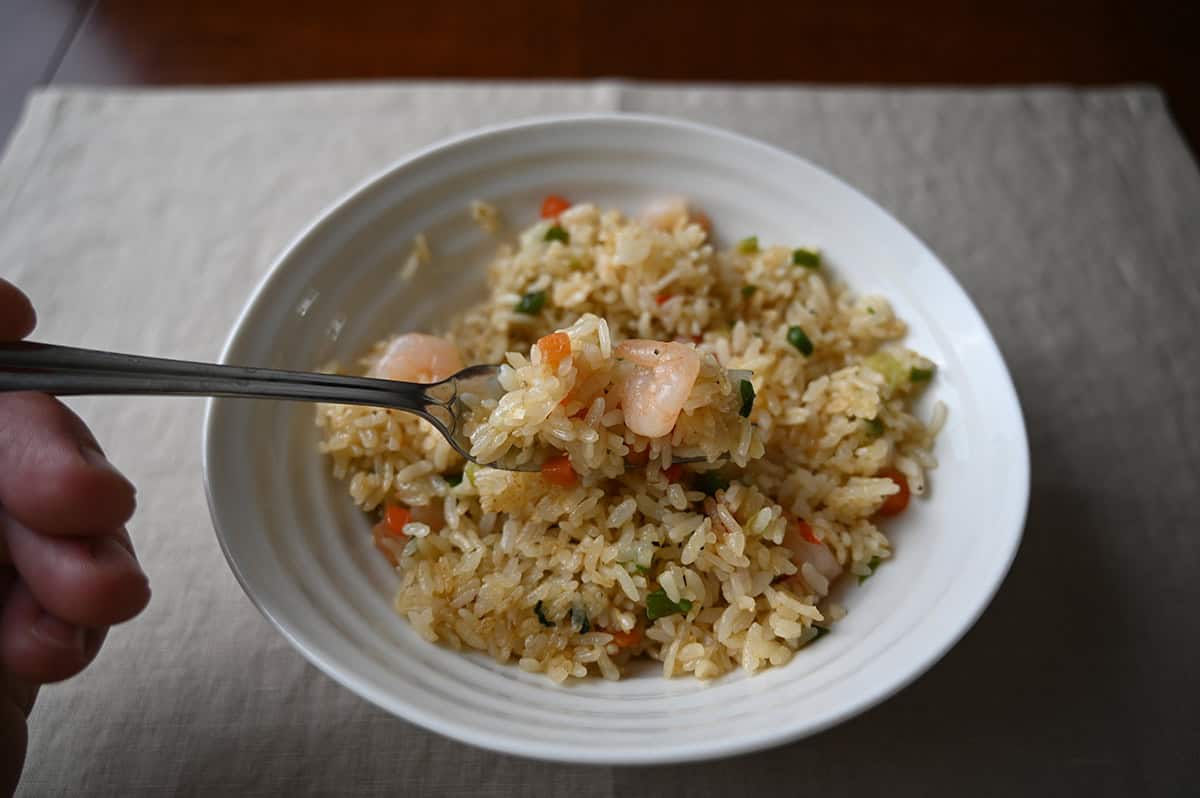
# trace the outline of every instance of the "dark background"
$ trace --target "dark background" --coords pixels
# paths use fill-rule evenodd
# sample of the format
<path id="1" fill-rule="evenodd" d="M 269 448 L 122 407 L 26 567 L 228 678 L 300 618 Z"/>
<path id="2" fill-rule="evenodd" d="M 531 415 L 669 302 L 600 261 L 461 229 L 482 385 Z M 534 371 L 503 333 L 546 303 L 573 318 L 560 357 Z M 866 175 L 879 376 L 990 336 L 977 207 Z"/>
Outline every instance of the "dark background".
<path id="1" fill-rule="evenodd" d="M 1172 111 L 1195 152 L 1200 138 L 1200 2 L 1078 0 L 985 2 L 942 0 L 729 3 L 578 0 L 503 0 L 499 2 L 358 0 L 205 0 L 197 3 L 141 0 L 0 0 L 0 137 L 6 136 L 18 117 L 24 95 L 35 85 L 63 83 L 145 85 L 407 78 L 570 78 L 621 77 L 662 80 L 968 85 L 1030 83 L 1100 84 L 1146 82 L 1164 88 Z"/>

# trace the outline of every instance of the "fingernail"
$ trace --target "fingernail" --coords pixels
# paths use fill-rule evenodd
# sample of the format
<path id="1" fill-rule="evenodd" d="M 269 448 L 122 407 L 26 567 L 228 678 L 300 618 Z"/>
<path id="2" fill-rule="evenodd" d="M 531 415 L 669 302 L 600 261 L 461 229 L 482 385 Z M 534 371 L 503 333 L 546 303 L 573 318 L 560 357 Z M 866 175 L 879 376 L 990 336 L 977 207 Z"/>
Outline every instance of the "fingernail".
<path id="1" fill-rule="evenodd" d="M 119 477 L 129 485 L 130 489 L 136 492 L 136 487 L 98 450 L 91 446 L 85 444 L 80 446 L 80 451 L 83 458 L 88 464 L 95 468 L 108 471 Z"/>
<path id="2" fill-rule="evenodd" d="M 86 630 L 82 627 L 69 624 L 51 615 L 43 613 L 34 623 L 31 628 L 32 636 L 50 647 L 67 650 L 82 651 L 84 646 Z"/>

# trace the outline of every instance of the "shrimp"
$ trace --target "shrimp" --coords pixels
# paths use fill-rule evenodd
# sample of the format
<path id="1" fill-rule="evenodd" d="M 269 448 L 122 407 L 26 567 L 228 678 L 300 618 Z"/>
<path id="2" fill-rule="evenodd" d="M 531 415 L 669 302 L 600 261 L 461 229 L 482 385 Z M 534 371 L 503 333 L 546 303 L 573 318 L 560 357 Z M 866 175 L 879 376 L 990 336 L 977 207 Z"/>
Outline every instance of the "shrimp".
<path id="1" fill-rule="evenodd" d="M 442 338 L 420 333 L 408 333 L 394 339 L 371 371 L 371 376 L 381 377 L 386 379 L 425 383 L 437 382 L 447 378 L 464 367 L 456 345 Z"/>
<path id="2" fill-rule="evenodd" d="M 814 592 L 823 595 L 827 594 L 831 583 L 841 576 L 843 569 L 835 556 L 824 543 L 814 543 L 807 539 L 801 526 L 804 522 L 788 524 L 782 544 L 791 550 L 793 562 L 802 569 L 804 564 L 808 563 L 815 569 L 816 575 L 812 577 L 811 581 L 825 584 L 810 584 L 810 579 L 805 579 L 801 570 L 790 578 L 798 579 Z"/>
<path id="3" fill-rule="evenodd" d="M 712 226 L 709 217 L 705 214 L 690 208 L 686 199 L 678 196 L 671 196 L 654 201 L 643 210 L 640 217 L 643 222 L 653 228 L 668 232 L 673 230 L 682 222 L 690 222 L 700 225 L 709 236 L 712 232 Z"/>
<path id="4" fill-rule="evenodd" d="M 618 344 L 614 349 L 617 357 L 630 361 L 636 368 L 617 379 L 616 393 L 624 415 L 625 425 L 634 433 L 652 438 L 665 436 L 672 430 L 694 385 L 700 370 L 700 355 L 694 348 L 681 343 L 631 339 Z"/>

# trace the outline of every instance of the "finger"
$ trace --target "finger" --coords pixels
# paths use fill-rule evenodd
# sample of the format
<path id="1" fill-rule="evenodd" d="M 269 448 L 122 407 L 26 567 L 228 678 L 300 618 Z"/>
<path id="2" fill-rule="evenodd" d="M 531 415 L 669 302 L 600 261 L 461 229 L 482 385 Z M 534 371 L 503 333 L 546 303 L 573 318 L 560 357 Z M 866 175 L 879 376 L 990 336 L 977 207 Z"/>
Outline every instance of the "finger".
<path id="1" fill-rule="evenodd" d="M 36 324 L 36 316 L 33 306 L 25 295 L 9 282 L 0 277 L 0 341 L 18 340 L 29 334 Z"/>
<path id="2" fill-rule="evenodd" d="M 98 537 L 74 538 L 41 535 L 0 512 L 0 525 L 14 564 L 27 588 L 42 607 L 55 616 L 70 623 L 91 627 L 107 626 L 129 620 L 143 610 L 150 598 L 149 581 L 131 552 L 125 530 Z"/>
<path id="3" fill-rule="evenodd" d="M 26 720 L 27 714 L 17 702 L 0 692 L 0 740 L 4 741 L 0 748 L 0 795 L 14 795 L 19 780 L 25 758 L 27 745 L 27 727 Z"/>
<path id="4" fill-rule="evenodd" d="M 10 565 L 0 565 L 0 606 L 3 606 L 11 589 L 15 584 L 17 580 L 17 575 L 15 569 Z"/>
<path id="5" fill-rule="evenodd" d="M 0 504 L 15 518 L 34 530 L 57 535 L 85 535 L 104 534 L 128 521 L 135 508 L 134 487 L 104 457 L 86 425 L 71 411 L 51 397 L 36 393 L 0 394 Z"/>
<path id="6" fill-rule="evenodd" d="M 0 617 L 0 666 L 18 678 L 38 684 L 60 681 L 76 674 L 89 664 L 97 652 L 104 635 L 104 630 L 90 630 L 64 621 L 45 612 L 22 582 L 17 581 L 11 590 Z"/>
<path id="7" fill-rule="evenodd" d="M 0 690 L 8 699 L 24 716 L 28 716 L 36 699 L 38 686 L 17 678 L 6 672 L 0 666 Z M 0 607 L 5 606 L 9 593 L 18 580 L 15 569 L 8 565 L 1 565 L 0 570 Z M 0 795 L 5 794 L 0 790 Z"/>

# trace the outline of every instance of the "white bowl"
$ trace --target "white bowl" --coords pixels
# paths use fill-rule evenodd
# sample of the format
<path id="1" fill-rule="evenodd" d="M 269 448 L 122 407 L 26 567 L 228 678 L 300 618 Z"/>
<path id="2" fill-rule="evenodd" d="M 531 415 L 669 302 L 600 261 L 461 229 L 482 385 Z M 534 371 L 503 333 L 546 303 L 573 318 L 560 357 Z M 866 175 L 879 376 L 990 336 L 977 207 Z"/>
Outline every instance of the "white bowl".
<path id="1" fill-rule="evenodd" d="M 574 762 L 627 764 L 685 761 L 735 754 L 800 738 L 860 713 L 909 683 L 938 660 L 976 620 L 1002 581 L 1018 546 L 1028 499 L 1028 450 L 1020 407 L 1005 365 L 981 317 L 946 268 L 914 235 L 857 190 L 800 158 L 746 138 L 694 124 L 644 116 L 604 115 L 538 120 L 474 132 L 417 153 L 352 192 L 303 233 L 280 258 L 244 310 L 224 350 L 222 362 L 310 370 L 334 358 L 351 363 L 373 341 L 391 332 L 427 328 L 482 293 L 484 267 L 495 245 L 470 220 L 467 207 L 474 198 L 495 203 L 515 229 L 535 219 L 540 198 L 550 192 L 633 210 L 665 192 L 687 195 L 708 212 L 726 243 L 752 233 L 767 241 L 820 246 L 834 270 L 858 291 L 884 293 L 911 327 L 910 344 L 939 364 L 931 393 L 949 406 L 950 416 L 938 442 L 930 496 L 888 525 L 896 556 L 864 585 L 847 591 L 848 616 L 817 644 L 804 649 L 786 666 L 750 676 L 737 672 L 705 685 L 690 678 L 664 679 L 654 666 L 614 684 L 596 679 L 563 687 L 481 655 L 465 655 L 421 640 L 390 608 L 397 578 L 372 548 L 367 517 L 356 510 L 318 451 L 313 409 L 310 405 L 218 399 L 207 405 L 204 469 L 212 517 L 228 562 L 252 601 L 313 664 L 354 692 L 403 718 L 468 743 L 521 756 Z M 419 231 L 428 234 L 437 262 L 406 285 L 396 275 Z"/>

